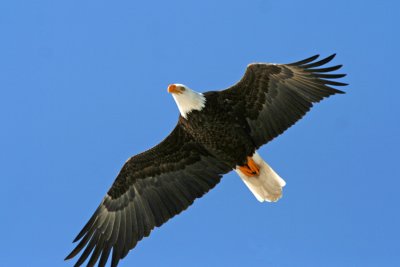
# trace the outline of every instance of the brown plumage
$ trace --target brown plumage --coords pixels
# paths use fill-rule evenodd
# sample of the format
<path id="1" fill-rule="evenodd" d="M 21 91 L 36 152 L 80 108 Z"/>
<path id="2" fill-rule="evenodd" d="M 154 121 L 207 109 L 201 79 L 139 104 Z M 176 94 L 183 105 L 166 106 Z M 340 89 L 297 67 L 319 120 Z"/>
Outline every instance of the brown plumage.
<path id="1" fill-rule="evenodd" d="M 270 64 L 258 63 L 249 65 L 242 79 L 236 84 L 226 90 L 201 94 L 201 100 L 193 110 L 186 111 L 180 106 L 181 115 L 175 128 L 168 137 L 154 148 L 132 157 L 125 163 L 112 186 L 93 215 L 73 242 L 80 241 L 76 247 L 65 259 L 70 259 L 84 249 L 75 266 L 80 266 L 90 256 L 87 266 L 94 266 L 98 260 L 98 266 L 104 266 L 112 250 L 111 266 L 117 266 L 118 262 L 144 237 L 148 236 L 153 228 L 159 226 L 191 205 L 195 199 L 201 197 L 216 185 L 224 174 L 239 166 L 245 165 L 258 148 L 282 133 L 305 115 L 315 103 L 331 95 L 344 92 L 330 87 L 347 85 L 331 80 L 346 76 L 342 74 L 330 74 L 342 65 L 324 68 L 319 68 L 333 59 L 333 55 L 317 62 L 318 55 L 292 64 Z M 179 89 L 175 85 L 169 88 L 170 93 Z"/>

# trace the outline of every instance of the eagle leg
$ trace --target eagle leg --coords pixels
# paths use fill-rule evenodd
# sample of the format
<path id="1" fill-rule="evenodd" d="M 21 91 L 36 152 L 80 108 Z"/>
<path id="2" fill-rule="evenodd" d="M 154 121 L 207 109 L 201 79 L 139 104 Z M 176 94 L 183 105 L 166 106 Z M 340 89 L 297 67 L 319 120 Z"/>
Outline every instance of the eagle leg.
<path id="1" fill-rule="evenodd" d="M 259 167 L 254 161 L 252 158 L 253 157 L 247 157 L 247 162 L 245 165 L 239 166 L 240 171 L 241 171 L 247 176 L 258 176 L 260 172 L 260 168 Z"/>

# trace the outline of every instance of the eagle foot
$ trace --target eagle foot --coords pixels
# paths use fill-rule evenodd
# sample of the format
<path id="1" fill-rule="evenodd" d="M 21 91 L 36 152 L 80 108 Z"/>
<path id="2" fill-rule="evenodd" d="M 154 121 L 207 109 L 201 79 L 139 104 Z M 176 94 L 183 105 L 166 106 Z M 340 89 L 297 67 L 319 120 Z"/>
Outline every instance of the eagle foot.
<path id="1" fill-rule="evenodd" d="M 240 171 L 246 175 L 246 176 L 250 176 L 250 177 L 254 176 L 258 176 L 260 172 L 260 168 L 259 167 L 254 161 L 252 158 L 253 157 L 247 157 L 247 162 L 245 165 L 239 166 Z"/>

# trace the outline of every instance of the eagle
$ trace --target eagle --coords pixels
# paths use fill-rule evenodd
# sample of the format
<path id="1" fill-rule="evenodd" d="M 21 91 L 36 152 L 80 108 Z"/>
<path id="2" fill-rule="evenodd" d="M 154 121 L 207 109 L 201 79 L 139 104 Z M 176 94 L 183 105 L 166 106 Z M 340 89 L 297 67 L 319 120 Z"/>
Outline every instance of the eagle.
<path id="1" fill-rule="evenodd" d="M 154 147 L 127 160 L 120 171 L 111 187 L 90 219 L 77 236 L 73 242 L 80 241 L 65 260 L 71 259 L 84 250 L 74 266 L 80 266 L 89 258 L 87 266 L 105 266 L 112 250 L 111 266 L 116 267 L 121 259 L 154 229 L 189 207 L 196 199 L 201 197 L 220 182 L 223 175 L 233 170 L 239 175 L 258 201 L 277 201 L 281 196 L 285 182 L 261 157 L 257 152 L 259 148 L 281 134 L 305 115 L 314 104 L 331 95 L 345 93 L 333 87 L 348 85 L 333 79 L 342 78 L 346 74 L 331 73 L 343 67 L 339 65 L 327 67 L 323 66 L 334 58 L 335 54 L 318 61 L 319 55 L 289 64 L 253 63 L 248 66 L 241 80 L 229 88 L 221 91 L 197 92 L 182 84 L 170 84 L 167 91 L 172 94 L 180 113 L 177 124 L 170 134 L 160 143 Z"/>

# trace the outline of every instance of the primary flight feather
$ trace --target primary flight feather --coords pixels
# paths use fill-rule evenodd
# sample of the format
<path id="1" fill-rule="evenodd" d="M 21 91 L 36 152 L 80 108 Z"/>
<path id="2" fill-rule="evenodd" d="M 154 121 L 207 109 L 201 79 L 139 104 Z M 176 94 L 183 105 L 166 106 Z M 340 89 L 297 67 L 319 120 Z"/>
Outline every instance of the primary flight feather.
<path id="1" fill-rule="evenodd" d="M 320 67 L 331 61 L 335 54 L 316 62 L 318 55 L 290 64 L 279 64 L 257 63 L 249 65 L 242 79 L 236 84 L 226 90 L 199 93 L 181 84 L 173 84 L 168 87 L 168 92 L 172 94 L 180 112 L 179 120 L 174 130 L 159 144 L 151 149 L 132 157 L 125 163 L 113 184 L 95 212 L 73 242 L 80 242 L 65 259 L 71 259 L 83 250 L 75 266 L 80 266 L 89 258 L 87 266 L 105 266 L 111 253 L 111 266 L 115 267 L 142 238 L 148 236 L 154 227 L 160 226 L 168 220 L 185 209 L 215 186 L 226 173 L 235 170 L 259 201 L 277 201 L 282 195 L 282 189 L 286 182 L 257 154 L 257 149 L 282 133 L 305 115 L 313 105 L 328 96 L 344 92 L 330 87 L 347 85 L 332 79 L 343 78 L 345 74 L 331 74 L 342 66 Z"/>

